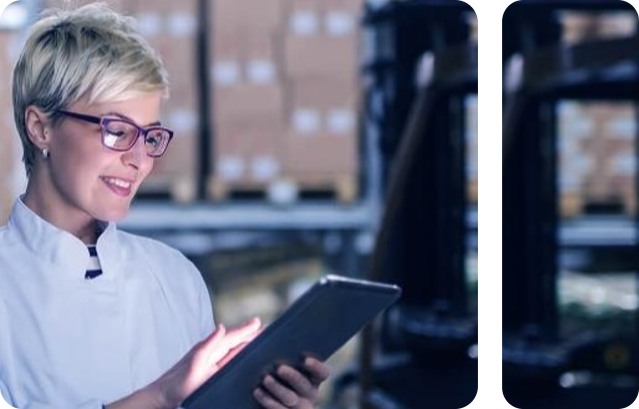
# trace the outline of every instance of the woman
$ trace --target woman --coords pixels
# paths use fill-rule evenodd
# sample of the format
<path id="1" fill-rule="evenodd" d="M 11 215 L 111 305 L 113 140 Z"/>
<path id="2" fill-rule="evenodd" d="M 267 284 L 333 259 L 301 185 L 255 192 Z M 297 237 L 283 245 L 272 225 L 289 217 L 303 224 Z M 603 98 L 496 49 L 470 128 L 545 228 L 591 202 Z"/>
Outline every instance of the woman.
<path id="1" fill-rule="evenodd" d="M 113 224 L 124 217 L 137 190 L 152 169 L 155 158 L 164 155 L 173 134 L 158 121 L 161 101 L 168 95 L 167 75 L 158 54 L 135 32 L 133 19 L 116 14 L 103 5 L 94 4 L 71 11 L 52 11 L 33 26 L 14 70 L 13 95 L 15 122 L 22 142 L 28 182 L 26 192 L 15 204 L 6 227 L 0 229 L 0 393 L 9 404 L 20 409 L 121 409 L 173 409 L 253 339 L 261 327 L 256 318 L 233 330 L 214 325 L 209 295 L 199 272 L 182 254 L 158 242 L 122 232 Z M 310 357 L 305 363 L 305 374 L 285 365 L 265 377 L 253 396 L 265 409 L 310 408 L 317 404 L 319 385 L 328 377 L 328 366 Z"/>

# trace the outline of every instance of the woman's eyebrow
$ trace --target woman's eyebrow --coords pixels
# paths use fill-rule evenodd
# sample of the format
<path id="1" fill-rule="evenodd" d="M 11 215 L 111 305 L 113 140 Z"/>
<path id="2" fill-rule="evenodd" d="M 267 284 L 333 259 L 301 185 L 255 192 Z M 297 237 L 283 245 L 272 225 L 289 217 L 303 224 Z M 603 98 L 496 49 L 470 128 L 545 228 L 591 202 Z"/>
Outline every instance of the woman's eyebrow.
<path id="1" fill-rule="evenodd" d="M 132 122 L 137 124 L 138 123 L 131 118 L 125 115 L 118 112 L 109 111 L 101 116 L 107 116 L 111 115 L 121 117 L 119 118 L 125 119 Z M 161 126 L 161 122 L 160 121 L 156 121 L 145 125 L 143 125 L 143 127 L 156 126 Z"/>

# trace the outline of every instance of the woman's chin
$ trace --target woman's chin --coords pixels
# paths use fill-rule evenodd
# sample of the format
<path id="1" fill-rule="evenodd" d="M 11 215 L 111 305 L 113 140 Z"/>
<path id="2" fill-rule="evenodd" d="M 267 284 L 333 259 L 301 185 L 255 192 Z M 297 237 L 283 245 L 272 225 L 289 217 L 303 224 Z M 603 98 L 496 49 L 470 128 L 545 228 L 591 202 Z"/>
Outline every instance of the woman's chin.
<path id="1" fill-rule="evenodd" d="M 124 219 L 125 219 L 129 212 L 130 206 L 126 206 L 126 208 L 118 209 L 111 209 L 103 211 L 96 212 L 94 216 L 95 219 L 104 221 L 109 222 L 119 222 Z"/>

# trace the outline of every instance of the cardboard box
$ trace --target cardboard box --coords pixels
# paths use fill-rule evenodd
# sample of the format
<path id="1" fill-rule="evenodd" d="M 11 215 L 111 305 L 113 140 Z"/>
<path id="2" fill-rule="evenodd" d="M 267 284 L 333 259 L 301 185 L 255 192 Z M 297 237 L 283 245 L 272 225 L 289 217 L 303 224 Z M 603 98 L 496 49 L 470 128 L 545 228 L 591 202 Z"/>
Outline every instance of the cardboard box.
<path id="1" fill-rule="evenodd" d="M 472 17 L 470 17 L 469 21 L 470 33 L 470 37 L 474 42 L 478 42 L 478 20 L 475 14 L 473 13 Z"/>
<path id="2" fill-rule="evenodd" d="M 287 89 L 293 110 L 306 109 L 310 109 L 322 111 L 322 115 L 328 116 L 332 110 L 348 110 L 354 114 L 357 108 L 357 101 L 359 97 L 356 86 L 354 82 L 336 80 L 325 80 L 312 82 L 307 81 L 291 82 Z"/>
<path id="3" fill-rule="evenodd" d="M 313 81 L 318 79 L 357 80 L 357 62 L 356 37 L 348 37 L 309 36 L 304 37 L 287 35 L 285 42 L 285 53 L 284 66 L 287 77 L 295 81 Z"/>
<path id="4" fill-rule="evenodd" d="M 25 178 L 23 165 L 21 161 L 22 149 L 21 143 L 15 127 L 12 105 L 11 81 L 12 71 L 20 50 L 21 44 L 18 32 L 4 30 L 0 32 L 0 76 L 7 79 L 0 84 L 0 226 L 5 224 L 16 197 L 23 190 L 20 181 L 24 182 Z"/>
<path id="5" fill-rule="evenodd" d="M 317 0 L 324 5 L 324 10 L 339 10 L 357 16 L 363 15 L 366 1 L 364 0 Z"/>
<path id="6" fill-rule="evenodd" d="M 328 0 L 324 1 L 312 0 L 295 1 L 289 0 L 286 5 L 286 33 L 284 41 L 284 69 L 287 76 L 293 80 L 313 80 L 318 78 L 355 79 L 357 75 L 357 55 L 358 21 L 362 8 L 362 2 L 353 0 Z"/>
<path id="7" fill-rule="evenodd" d="M 636 11 L 628 12 L 630 11 L 625 11 L 621 12 L 617 12 L 601 13 L 598 17 L 598 34 L 600 38 L 620 38 L 635 36 L 637 25 L 637 15 Z"/>
<path id="8" fill-rule="evenodd" d="M 291 107 L 288 113 L 288 130 L 285 144 L 286 148 L 285 160 L 287 172 L 301 173 L 316 172 L 339 172 L 343 173 L 354 172 L 357 167 L 357 120 L 356 101 L 357 95 L 352 84 L 345 82 L 324 81 L 296 83 L 291 87 Z"/>
<path id="9" fill-rule="evenodd" d="M 258 85 L 268 85 L 280 82 L 281 60 L 282 50 L 277 48 L 277 41 L 276 34 L 272 33 L 263 34 L 238 30 L 233 30 L 228 32 L 219 32 L 213 40 L 210 53 L 211 57 L 212 67 L 210 74 L 210 78 L 214 86 L 223 87 L 232 86 L 247 83 Z"/>
<path id="10" fill-rule="evenodd" d="M 563 32 L 562 36 L 565 42 L 572 44 L 598 39 L 605 39 L 631 37 L 636 33 L 637 16 L 636 12 L 625 12 L 600 12 L 594 13 L 590 12 L 566 12 L 562 13 Z"/>
<path id="11" fill-rule="evenodd" d="M 231 87 L 219 87 L 214 90 L 213 100 L 214 120 L 215 123 L 222 126 L 248 124 L 262 125 L 277 124 L 283 124 L 283 94 L 280 85 L 261 85 L 243 84 Z"/>
<path id="12" fill-rule="evenodd" d="M 213 87 L 225 87 L 239 85 L 245 81 L 243 70 L 244 51 L 245 45 L 244 33 L 238 29 L 226 31 L 217 30 L 209 44 L 210 67 L 209 80 Z"/>
<path id="13" fill-rule="evenodd" d="M 583 42 L 597 37 L 597 31 L 598 31 L 596 18 L 591 13 L 581 12 L 561 12 L 562 31 L 562 38 L 565 43 L 573 44 Z"/>
<path id="14" fill-rule="evenodd" d="M 14 129 L 13 122 L 10 109 L 9 94 L 0 94 L 0 161 L 0 226 L 5 224 L 16 196 L 15 181 L 16 172 L 23 171 L 19 158 L 18 152 L 22 152 L 18 136 Z"/>
<path id="15" fill-rule="evenodd" d="M 293 131 L 289 131 L 285 144 L 285 170 L 287 174 L 312 173 L 353 173 L 357 171 L 356 160 L 357 157 L 356 146 L 353 139 L 344 139 L 336 138 L 330 135 L 322 134 L 309 138 L 303 136 Z"/>
<path id="16" fill-rule="evenodd" d="M 248 133 L 247 150 L 245 156 L 247 160 L 248 168 L 248 177 L 250 181 L 257 183 L 270 183 L 279 178 L 283 170 L 282 155 L 282 130 L 277 128 L 271 129 L 256 130 Z"/>
<path id="17" fill-rule="evenodd" d="M 180 2 L 162 1 L 150 3 L 140 1 L 131 6 L 135 11 L 141 33 L 160 54 L 169 75 L 169 99 L 162 104 L 161 120 L 164 125 L 174 131 L 174 137 L 165 155 L 155 161 L 154 169 L 140 189 L 141 194 L 167 194 L 173 199 L 180 202 L 188 202 L 196 199 L 199 164 L 199 151 L 200 125 L 198 116 L 199 86 L 197 64 L 198 0 L 189 0 Z"/>
<path id="18" fill-rule="evenodd" d="M 278 126 L 262 128 L 251 126 L 223 127 L 216 132 L 214 151 L 214 174 L 217 179 L 232 186 L 240 187 L 244 185 L 255 184 L 267 184 L 278 178 L 282 171 L 282 130 Z"/>
<path id="19" fill-rule="evenodd" d="M 286 30 L 287 34 L 295 36 L 316 36 L 321 34 L 322 28 L 322 20 L 323 16 L 322 2 L 314 0 L 289 0 L 285 6 L 286 26 Z"/>
<path id="20" fill-rule="evenodd" d="M 282 50 L 277 48 L 278 36 L 276 33 L 269 35 L 258 34 L 249 32 L 246 36 L 246 46 L 243 58 L 244 77 L 246 82 L 257 85 L 266 85 L 275 84 L 280 82 L 280 77 Z"/>
<path id="21" fill-rule="evenodd" d="M 257 32 L 270 32 L 276 29 L 282 25 L 283 13 L 282 0 L 269 0 L 249 1 L 227 0 L 214 0 L 209 12 L 213 15 L 208 19 L 214 30 L 219 30 L 226 31 L 229 29 L 240 28 L 250 30 Z"/>
<path id="22" fill-rule="evenodd" d="M 338 11 L 350 14 L 358 18 L 363 15 L 365 4 L 365 0 L 285 0 L 283 6 L 286 16 L 289 17 L 300 11 L 304 11 L 313 12 L 319 14 L 324 14 L 329 11 Z"/>
<path id="23" fill-rule="evenodd" d="M 172 0 L 155 0 L 151 2 L 143 0 L 136 0 L 135 2 L 138 10 L 154 10 L 163 14 L 172 14 L 176 12 L 185 12 L 196 15 L 198 14 L 199 7 L 198 0 L 182 0 L 178 1 Z M 123 2 L 125 0 L 118 0 Z"/>

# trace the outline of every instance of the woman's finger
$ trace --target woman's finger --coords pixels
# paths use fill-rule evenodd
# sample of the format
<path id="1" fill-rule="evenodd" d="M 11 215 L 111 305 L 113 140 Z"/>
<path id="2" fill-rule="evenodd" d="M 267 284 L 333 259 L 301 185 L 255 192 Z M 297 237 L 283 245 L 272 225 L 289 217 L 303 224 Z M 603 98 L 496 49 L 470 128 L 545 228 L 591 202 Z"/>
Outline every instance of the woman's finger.
<path id="1" fill-rule="evenodd" d="M 254 337 L 259 331 L 261 327 L 261 322 L 257 316 L 248 321 L 244 324 L 236 328 L 227 331 L 225 338 L 225 342 L 229 345 L 230 348 L 233 348 L 239 345 L 239 344 L 248 342 L 254 338 Z"/>
<path id="2" fill-rule="evenodd" d="M 300 397 L 307 398 L 313 401 L 318 400 L 318 391 L 309 378 L 293 367 L 287 365 L 283 365 L 277 368 L 277 375 L 284 381 L 289 384 L 293 391 L 299 395 Z"/>
<path id="3" fill-rule="evenodd" d="M 266 375 L 262 383 L 263 387 L 277 400 L 287 407 L 290 408 L 296 407 L 298 404 L 300 399 L 298 395 L 292 390 L 277 380 L 276 378 L 269 374 L 270 375 Z"/>
<path id="4" fill-rule="evenodd" d="M 234 358 L 238 354 L 249 344 L 247 343 L 243 343 L 230 350 L 217 364 L 219 368 L 220 368 L 224 366 Z"/>
<path id="5" fill-rule="evenodd" d="M 265 390 L 261 388 L 254 389 L 253 395 L 260 405 L 266 409 L 289 409 L 281 403 L 276 400 L 271 396 Z"/>
<path id="6" fill-rule="evenodd" d="M 319 385 L 328 379 L 330 375 L 330 366 L 323 362 L 311 357 L 307 357 L 304 362 L 304 365 L 309 374 L 310 374 L 311 380 L 315 385 Z"/>

